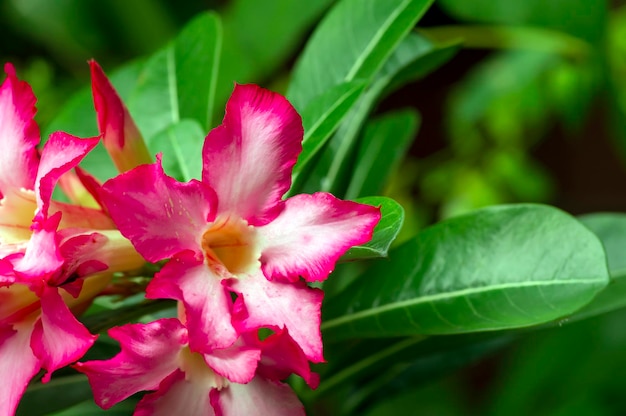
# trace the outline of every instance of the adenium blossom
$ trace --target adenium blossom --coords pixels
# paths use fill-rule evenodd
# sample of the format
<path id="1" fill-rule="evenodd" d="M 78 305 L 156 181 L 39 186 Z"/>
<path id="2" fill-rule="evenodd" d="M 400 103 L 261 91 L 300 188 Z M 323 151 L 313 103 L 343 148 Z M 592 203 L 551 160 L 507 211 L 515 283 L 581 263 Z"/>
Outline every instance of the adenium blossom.
<path id="1" fill-rule="evenodd" d="M 144 324 L 129 324 L 109 330 L 109 335 L 120 342 L 121 352 L 110 360 L 77 363 L 74 367 L 87 375 L 93 390 L 96 403 L 106 409 L 140 391 L 153 391 L 142 398 L 134 412 L 135 416 L 184 414 L 190 416 L 227 415 L 251 415 L 258 414 L 294 416 L 304 415 L 304 408 L 290 387 L 278 381 L 294 371 L 315 387 L 318 381 L 317 376 L 309 371 L 307 359 L 286 332 L 276 333 L 261 341 L 253 334 L 245 334 L 230 348 L 214 350 L 211 354 L 193 352 L 189 345 L 189 335 L 187 329 L 177 318 L 167 318 Z"/>
<path id="2" fill-rule="evenodd" d="M 113 271 L 139 267 L 143 261 L 128 242 L 119 234 L 111 220 L 102 210 L 58 202 L 51 199 L 53 189 L 60 177 L 74 167 L 98 143 L 98 138 L 82 139 L 61 132 L 52 134 L 40 154 L 36 147 L 39 142 L 39 130 L 34 120 L 36 100 L 30 86 L 17 78 L 13 67 L 7 63 L 5 70 L 7 76 L 0 88 L 0 228 L 0 372 L 4 377 L 4 386 L 0 391 L 0 414 L 12 414 L 30 379 L 42 368 L 48 371 L 42 381 L 48 381 L 52 372 L 79 359 L 96 339 L 76 319 L 70 309 L 82 309 L 108 282 Z"/>
<path id="3" fill-rule="evenodd" d="M 306 282 L 323 281 L 333 269 L 337 259 L 351 247 L 368 241 L 380 217 L 379 208 L 337 199 L 326 192 L 281 199 L 291 185 L 291 171 L 302 148 L 303 129 L 300 116 L 284 97 L 253 85 L 237 85 L 227 104 L 223 123 L 207 135 L 202 152 L 203 164 L 202 179 L 181 183 L 165 174 L 159 157 L 156 163 L 140 166 L 106 182 L 103 186 L 102 199 L 119 229 L 149 262 L 171 259 L 147 286 L 148 298 L 171 298 L 184 303 L 190 348 L 194 351 L 208 353 L 231 346 L 242 333 L 264 327 L 279 331 L 286 330 L 312 362 L 323 362 L 320 322 L 320 309 L 323 291 L 309 287 Z"/>

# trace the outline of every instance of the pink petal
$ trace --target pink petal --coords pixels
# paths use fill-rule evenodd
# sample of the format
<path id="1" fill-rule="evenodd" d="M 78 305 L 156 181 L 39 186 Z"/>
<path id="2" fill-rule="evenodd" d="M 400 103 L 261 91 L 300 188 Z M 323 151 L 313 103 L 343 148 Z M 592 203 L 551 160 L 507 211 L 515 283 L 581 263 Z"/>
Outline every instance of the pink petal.
<path id="1" fill-rule="evenodd" d="M 99 250 L 106 246 L 108 240 L 104 235 L 97 233 L 83 234 L 75 235 L 64 240 L 60 246 L 60 252 L 62 256 L 66 260 L 63 266 L 61 275 L 58 278 L 57 285 L 63 284 L 66 280 L 79 277 L 83 277 L 103 271 L 107 269 L 108 265 L 99 259 Z"/>
<path id="2" fill-rule="evenodd" d="M 309 360 L 316 362 L 323 362 L 321 333 L 320 328 L 320 311 L 323 293 L 320 289 L 310 288 L 300 281 L 293 283 L 285 283 L 277 281 L 271 282 L 261 275 L 250 275 L 228 280 L 229 286 L 240 295 L 235 302 L 235 326 L 239 332 L 256 329 L 261 327 L 280 328 L 287 328 L 292 338 L 300 347 Z"/>
<path id="3" fill-rule="evenodd" d="M 94 394 L 95 401 L 101 407 L 106 409 L 137 392 L 147 390 L 156 390 L 163 379 L 178 369 L 178 357 L 181 350 L 187 343 L 187 331 L 178 320 L 169 318 L 156 321 L 145 324 L 129 324 L 108 330 L 110 336 L 120 342 L 121 352 L 113 358 L 105 361 L 90 361 L 73 365 L 77 370 L 87 375 Z"/>
<path id="4" fill-rule="evenodd" d="M 200 251 L 201 236 L 208 223 L 214 219 L 215 195 L 208 187 L 195 180 L 185 183 L 178 182 L 164 173 L 159 159 L 155 164 L 139 166 L 106 182 L 102 189 L 102 198 L 111 216 L 124 236 L 130 240 L 138 251 L 149 261 L 154 262 L 164 259 L 184 250 Z"/>
<path id="5" fill-rule="evenodd" d="M 285 208 L 275 220 L 258 230 L 265 242 L 261 257 L 262 269 L 268 279 L 282 278 L 296 281 L 300 275 L 307 281 L 323 281 L 334 268 L 337 259 L 353 246 L 362 244 L 370 240 L 374 229 L 380 218 L 380 212 L 378 208 L 349 201 L 340 200 L 327 193 L 318 193 L 311 195 L 297 195 L 285 201 Z"/>
<path id="6" fill-rule="evenodd" d="M 185 373 L 178 370 L 161 383 L 159 390 L 155 393 L 145 395 L 138 404 L 133 416 L 170 416 L 174 415 L 195 416 L 211 416 L 216 415 L 214 411 L 209 398 L 210 392 L 212 388 L 210 380 L 204 383 L 191 381 L 187 381 Z"/>
<path id="7" fill-rule="evenodd" d="M 0 390 L 0 414 L 5 415 L 13 415 L 21 397 L 31 379 L 39 370 L 39 363 L 32 351 L 29 344 L 32 328 L 30 323 L 26 322 L 19 326 L 17 330 L 12 329 L 10 325 L 0 326 L 0 372 L 3 376 L 2 387 Z"/>
<path id="8" fill-rule="evenodd" d="M 83 139 L 61 132 L 54 132 L 50 137 L 43 149 L 35 186 L 38 207 L 45 217 L 48 215 L 48 209 L 53 190 L 57 182 L 62 175 L 77 165 L 86 155 L 90 151 L 96 146 L 99 140 L 99 138 Z"/>
<path id="9" fill-rule="evenodd" d="M 42 367 L 49 371 L 43 378 L 43 383 L 49 381 L 53 371 L 70 364 L 81 358 L 93 344 L 97 337 L 90 334 L 88 330 L 73 316 L 59 294 L 57 288 L 47 287 L 41 298 L 41 319 L 36 322 L 31 340 L 31 347 L 35 355 L 40 359 Z"/>
<path id="10" fill-rule="evenodd" d="M 303 378 L 311 388 L 315 389 L 319 384 L 319 375 L 311 372 L 307 358 L 299 346 L 289 335 L 287 328 L 270 336 L 262 341 L 255 340 L 250 344 L 262 349 L 262 356 L 258 366 L 257 373 L 264 378 L 275 380 L 285 380 L 291 373 L 295 373 Z"/>
<path id="11" fill-rule="evenodd" d="M 91 71 L 93 99 L 97 115 L 99 130 L 103 138 L 103 144 L 120 172 L 125 172 L 141 164 L 152 163 L 152 158 L 138 129 L 121 99 L 101 68 L 94 60 L 89 61 Z"/>
<path id="12" fill-rule="evenodd" d="M 219 396 L 215 404 L 217 415 L 261 415 L 284 416 L 305 416 L 304 408 L 295 394 L 289 386 L 285 384 L 261 378 L 257 376 L 249 384 L 231 384 L 226 388 L 219 391 Z"/>
<path id="13" fill-rule="evenodd" d="M 221 278 L 213 274 L 209 268 L 200 260 L 196 259 L 193 253 L 188 251 L 181 253 L 168 262 L 159 273 L 157 273 L 146 289 L 146 297 L 153 299 L 158 298 L 167 298 L 181 301 L 185 306 L 186 324 L 189 331 L 189 343 L 192 351 L 208 353 L 215 349 L 228 347 L 233 344 L 238 335 L 231 323 L 231 299 L 230 295 L 221 282 Z"/>
<path id="14" fill-rule="evenodd" d="M 303 131 L 301 119 L 293 107 L 284 97 L 254 85 L 236 85 L 233 93 L 226 106 L 226 113 L 222 124 L 210 132 L 206 139 L 203 150 L 203 180 L 217 192 L 219 203 L 219 212 L 234 212 L 255 226 L 262 225 L 270 221 L 278 214 L 282 195 L 289 189 L 291 181 L 291 171 L 301 150 Z"/>
<path id="15" fill-rule="evenodd" d="M 27 245 L 24 257 L 16 261 L 14 265 L 14 270 L 22 276 L 27 284 L 33 283 L 31 289 L 37 293 L 43 283 L 54 273 L 60 270 L 64 262 L 59 251 L 56 231 L 61 217 L 61 213 L 57 213 L 46 220 L 33 222 L 33 233 L 30 240 Z"/>
<path id="16" fill-rule="evenodd" d="M 232 382 L 241 383 L 248 383 L 254 376 L 258 362 L 261 356 L 261 350 L 245 346 L 232 346 L 228 348 L 215 350 L 208 354 L 204 354 L 204 359 L 208 366 L 218 374 L 226 378 Z"/>
<path id="17" fill-rule="evenodd" d="M 6 64 L 4 68 L 7 76 L 0 88 L 0 138 L 3 147 L 0 153 L 0 198 L 12 190 L 17 190 L 21 188 L 33 190 L 34 186 L 37 168 L 39 159 L 36 147 L 40 139 L 39 129 L 34 120 L 36 110 L 35 106 L 36 100 L 31 88 L 27 83 L 18 79 L 12 64 Z"/>

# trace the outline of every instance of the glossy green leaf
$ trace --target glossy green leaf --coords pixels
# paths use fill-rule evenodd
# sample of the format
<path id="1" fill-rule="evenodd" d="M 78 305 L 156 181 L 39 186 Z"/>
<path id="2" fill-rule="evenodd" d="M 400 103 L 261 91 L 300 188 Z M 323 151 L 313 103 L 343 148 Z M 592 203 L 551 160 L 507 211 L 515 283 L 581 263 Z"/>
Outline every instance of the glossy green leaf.
<path id="1" fill-rule="evenodd" d="M 215 111 L 215 93 L 222 51 L 222 29 L 221 22 L 218 16 L 212 13 L 206 13 L 199 16 L 186 25 L 174 42 L 174 59 L 176 66 L 176 94 L 178 98 L 179 113 L 180 119 L 189 119 L 196 120 L 204 131 L 208 131 L 213 125 L 213 115 Z"/>
<path id="2" fill-rule="evenodd" d="M 193 178 L 199 179 L 201 177 L 202 163 L 202 149 L 205 136 L 203 129 L 196 120 L 183 120 L 170 125 L 147 141 L 148 148 L 152 154 L 162 153 L 162 159 L 164 171 L 169 175 L 174 177 L 182 181 L 187 181 Z"/>
<path id="3" fill-rule="evenodd" d="M 353 107 L 364 90 L 365 83 L 361 81 L 353 81 L 335 86 L 310 102 L 301 114 L 304 130 L 303 147 L 293 171 L 293 183 L 291 191 L 293 193 L 298 189 L 303 180 L 300 176 L 332 135 L 346 115 Z"/>
<path id="4" fill-rule="evenodd" d="M 319 0 L 302 2 L 290 0 L 259 1 L 255 0 L 234 0 L 229 2 L 223 13 L 224 39 L 223 55 L 220 62 L 219 77 L 216 93 L 218 106 L 224 104 L 232 91 L 233 82 L 243 83 L 256 82 L 267 79 L 269 75 L 281 67 L 300 46 L 311 27 L 325 10 L 335 0 Z M 224 113 L 218 109 L 216 115 Z"/>
<path id="5" fill-rule="evenodd" d="M 216 71 L 219 65 L 219 56 L 221 48 L 221 28 L 219 18 L 210 12 L 201 15 L 188 24 L 174 42 L 154 55 L 149 59 L 140 75 L 138 82 L 128 101 L 128 107 L 145 139 L 149 142 L 155 135 L 184 118 L 189 118 L 197 121 L 206 130 L 210 124 L 215 100 Z"/>
<path id="6" fill-rule="evenodd" d="M 332 9 L 316 29 L 296 65 L 287 96 L 298 110 L 304 109 L 310 101 L 335 85 L 357 79 L 372 79 L 398 45 L 428 8 L 432 4 L 432 0 L 343 0 Z"/>
<path id="7" fill-rule="evenodd" d="M 351 199 L 364 196 L 381 194 L 390 176 L 397 168 L 400 162 L 404 157 L 417 132 L 419 117 L 418 112 L 411 110 L 403 110 L 385 115 L 372 121 L 366 125 L 362 140 L 360 141 L 356 157 L 354 172 L 345 197 Z"/>
<path id="8" fill-rule="evenodd" d="M 405 83 L 424 76 L 447 61 L 455 54 L 459 47 L 457 42 L 441 44 L 435 43 L 418 33 L 410 33 L 397 47 L 392 54 L 386 61 L 374 80 L 342 124 L 323 153 L 316 167 L 309 179 L 307 192 L 322 189 L 338 195 L 344 195 L 349 182 L 351 169 L 354 162 L 351 158 L 362 127 L 366 123 L 366 119 L 382 96 L 389 93 Z"/>
<path id="9" fill-rule="evenodd" d="M 624 255 L 626 246 L 626 214 L 618 213 L 598 213 L 579 216 L 580 221 L 595 233 L 603 244 L 606 251 L 609 271 L 612 276 L 608 286 L 595 297 L 592 302 L 567 319 L 571 321 L 587 318 L 626 307 L 626 256 Z"/>
<path id="10" fill-rule="evenodd" d="M 397 202 L 390 198 L 384 197 L 365 197 L 355 200 L 357 202 L 374 206 L 379 206 L 381 210 L 381 219 L 375 228 L 373 236 L 369 243 L 359 246 L 353 247 L 341 257 L 340 261 L 350 261 L 360 259 L 386 257 L 388 253 L 389 248 L 397 236 L 401 228 L 404 221 L 404 210 Z"/>
<path id="11" fill-rule="evenodd" d="M 603 247 L 595 235 L 571 216 L 553 207 L 539 205 L 523 204 L 487 208 L 445 221 L 423 230 L 416 237 L 391 252 L 389 261 L 379 261 L 349 287 L 327 303 L 322 328 L 327 341 L 355 337 L 383 337 L 422 334 L 446 334 L 505 329 L 535 325 L 568 315 L 586 304 L 607 285 L 609 279 Z"/>

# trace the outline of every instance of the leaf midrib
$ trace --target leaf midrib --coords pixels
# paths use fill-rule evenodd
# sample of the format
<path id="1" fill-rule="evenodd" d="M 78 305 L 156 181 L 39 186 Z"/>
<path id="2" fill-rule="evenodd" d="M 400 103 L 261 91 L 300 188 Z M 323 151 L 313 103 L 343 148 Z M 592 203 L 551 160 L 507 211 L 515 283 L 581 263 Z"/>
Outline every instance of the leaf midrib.
<path id="1" fill-rule="evenodd" d="M 543 286 L 583 284 L 593 284 L 602 283 L 603 279 L 570 279 L 566 280 L 559 280 L 506 283 L 497 285 L 472 288 L 424 296 L 403 301 L 395 302 L 349 314 L 323 322 L 321 326 L 322 331 L 350 322 L 397 309 L 402 309 L 439 300 L 499 290 L 511 288 L 515 288 Z"/>

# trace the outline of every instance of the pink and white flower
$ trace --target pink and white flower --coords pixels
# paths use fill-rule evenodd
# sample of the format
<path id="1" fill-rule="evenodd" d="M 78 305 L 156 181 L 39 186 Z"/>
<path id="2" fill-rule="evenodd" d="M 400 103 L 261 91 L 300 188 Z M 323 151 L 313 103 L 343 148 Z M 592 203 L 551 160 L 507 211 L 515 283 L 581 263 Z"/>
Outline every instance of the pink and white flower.
<path id="1" fill-rule="evenodd" d="M 140 166 L 106 182 L 103 186 L 102 199 L 119 229 L 149 262 L 171 259 L 146 288 L 149 298 L 171 298 L 184 303 L 191 350 L 207 353 L 231 346 L 240 334 L 263 327 L 279 332 L 286 329 L 310 361 L 323 362 L 322 345 L 319 327 L 322 291 L 310 287 L 305 283 L 324 280 L 333 269 L 338 258 L 351 247 L 368 241 L 380 217 L 378 208 L 338 199 L 329 194 L 298 195 L 286 200 L 281 199 L 291 185 L 291 171 L 301 150 L 303 131 L 300 116 L 284 97 L 253 85 L 237 85 L 227 105 L 223 123 L 209 133 L 204 143 L 202 180 L 181 183 L 165 174 L 160 162 Z"/>
<path id="2" fill-rule="evenodd" d="M 153 391 L 142 398 L 134 412 L 135 416 L 184 414 L 190 416 L 227 415 L 304 415 L 303 406 L 291 389 L 279 381 L 295 371 L 315 387 L 318 383 L 317 376 L 309 371 L 307 359 L 286 332 L 276 333 L 261 342 L 254 334 L 244 334 L 233 346 L 206 354 L 193 351 L 189 344 L 189 334 L 186 327 L 176 318 L 158 320 L 147 324 L 129 324 L 109 330 L 109 335 L 120 342 L 121 352 L 110 360 L 77 363 L 74 367 L 87 375 L 93 390 L 96 403 L 106 409 L 139 391 Z"/>
<path id="3" fill-rule="evenodd" d="M 60 177 L 74 167 L 97 143 L 99 139 L 80 139 L 64 133 L 52 134 L 40 154 L 36 147 L 39 142 L 39 129 L 33 119 L 36 111 L 34 94 L 28 84 L 18 79 L 12 66 L 7 64 L 4 69 L 8 75 L 0 87 L 0 223 L 0 374 L 5 375 L 5 386 L 0 391 L 0 414 L 12 414 L 30 379 L 42 368 L 48 371 L 42 381 L 49 381 L 52 371 L 78 360 L 93 343 L 95 339 L 76 319 L 70 309 L 90 301 L 110 281 L 110 272 L 128 267 L 138 268 L 142 261 L 127 241 L 117 232 L 110 218 L 102 210 L 57 202 L 51 199 L 53 189 Z M 106 269 L 108 274 L 99 273 Z"/>

